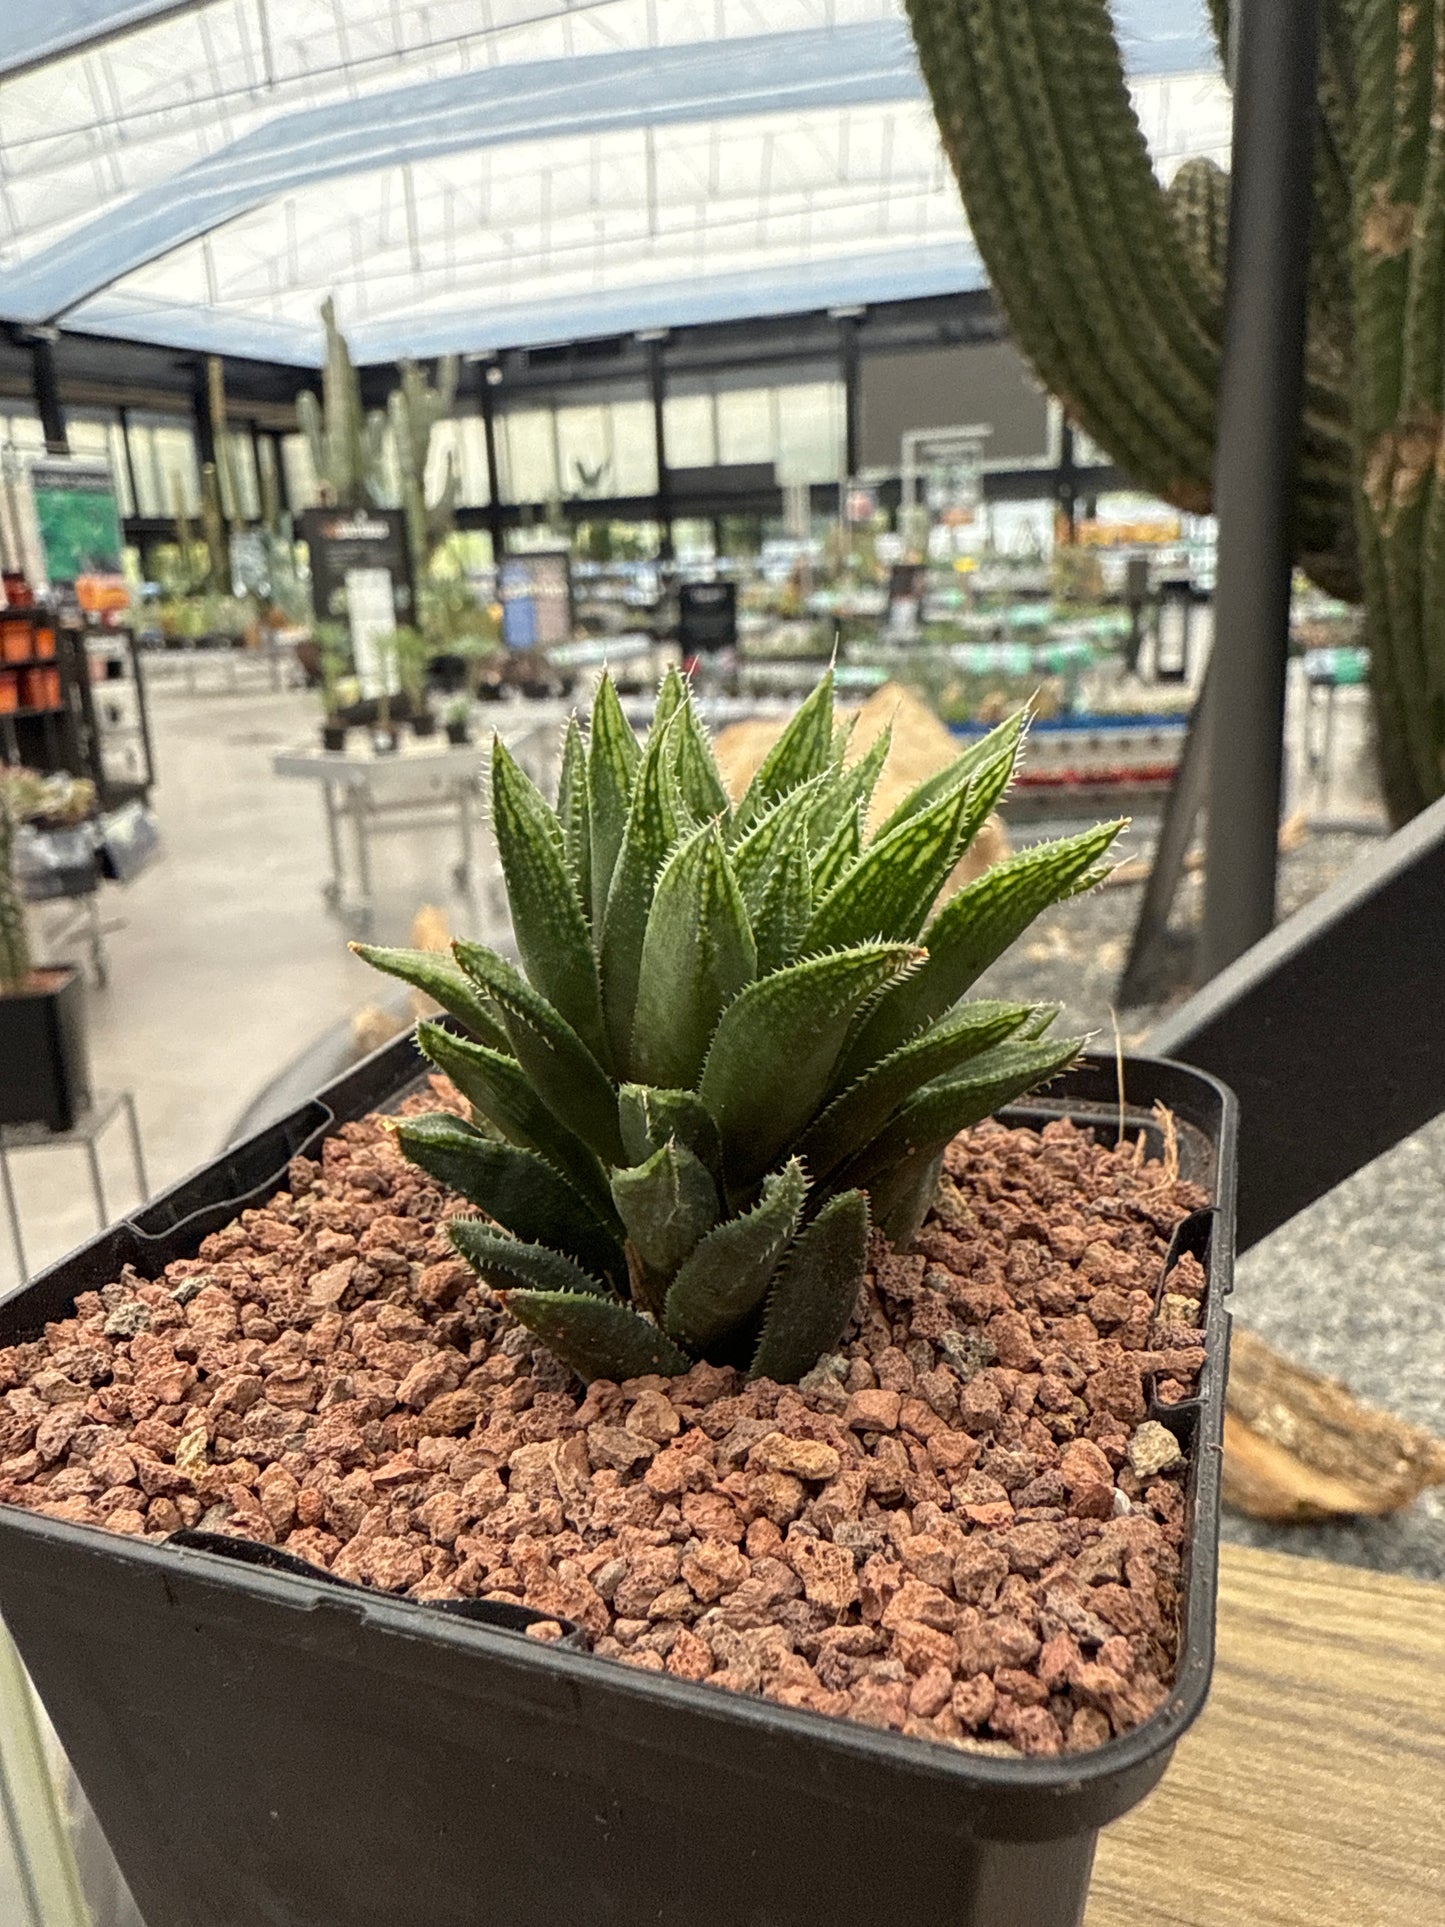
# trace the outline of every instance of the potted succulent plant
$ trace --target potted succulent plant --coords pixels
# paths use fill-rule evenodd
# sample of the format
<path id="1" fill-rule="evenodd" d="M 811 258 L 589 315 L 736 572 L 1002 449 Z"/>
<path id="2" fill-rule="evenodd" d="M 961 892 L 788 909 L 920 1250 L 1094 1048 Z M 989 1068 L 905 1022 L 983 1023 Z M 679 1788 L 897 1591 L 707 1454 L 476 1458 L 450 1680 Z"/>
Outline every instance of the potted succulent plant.
<path id="1" fill-rule="evenodd" d="M 405 698 L 412 730 L 417 737 L 426 738 L 436 734 L 436 717 L 429 705 L 428 684 L 428 666 L 433 652 L 431 643 L 421 631 L 409 626 L 399 626 L 392 640 L 402 694 Z"/>
<path id="2" fill-rule="evenodd" d="M 418 1038 L 439 1075 L 421 1092 L 407 1039 L 0 1309 L 0 1605 L 145 1911 L 210 1927 L 313 1922 L 642 1920 L 684 1927 L 948 1914 L 975 1927 L 1078 1927 L 1097 1829 L 1147 1793 L 1203 1698 L 1209 1667 L 1232 1212 L 1232 1119 L 1227 1093 L 1179 1065 L 1082 1066 L 1044 1008 L 966 999 L 970 985 L 1043 908 L 1098 878 L 1119 824 L 1019 853 L 939 903 L 939 891 L 1012 775 L 1024 728 L 1015 716 L 867 831 L 887 741 L 849 763 L 827 676 L 732 807 L 684 686 L 670 677 L 641 748 L 605 680 L 585 737 L 568 729 L 555 809 L 497 746 L 491 800 L 522 970 L 485 947 L 361 953 L 443 1006 Z"/>
<path id="3" fill-rule="evenodd" d="M 16 837 L 23 821 L 70 823 L 82 820 L 93 809 L 94 787 L 66 776 L 51 778 L 26 769 L 0 768 L 0 1124 L 44 1123 L 57 1132 L 69 1129 L 89 1100 L 90 1085 L 84 1022 L 84 989 L 79 967 L 68 964 L 37 970 L 30 954 L 25 909 L 16 872 Z"/>
<path id="4" fill-rule="evenodd" d="M 454 746 L 463 746 L 471 742 L 471 697 L 459 694 L 448 701 L 443 712 L 443 720 L 447 741 Z"/>
<path id="5" fill-rule="evenodd" d="M 351 655 L 345 626 L 338 623 L 317 624 L 315 633 L 323 710 L 322 738 L 324 750 L 342 753 L 346 747 L 348 726 L 345 720 L 346 709 L 360 692 L 352 673 Z"/>

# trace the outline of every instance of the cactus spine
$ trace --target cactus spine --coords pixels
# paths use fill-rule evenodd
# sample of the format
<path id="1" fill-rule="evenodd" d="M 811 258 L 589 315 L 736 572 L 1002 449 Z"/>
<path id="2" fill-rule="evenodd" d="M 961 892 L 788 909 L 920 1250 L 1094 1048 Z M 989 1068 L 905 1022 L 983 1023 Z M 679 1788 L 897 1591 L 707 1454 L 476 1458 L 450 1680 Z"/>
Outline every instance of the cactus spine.
<path id="1" fill-rule="evenodd" d="M 1136 480 L 1188 512 L 1211 507 L 1215 399 L 1221 358 L 1228 179 L 1207 160 L 1187 162 L 1166 191 L 1158 182 L 1131 101 L 1107 0 L 907 0 L 920 59 L 978 245 L 1024 352 L 1067 410 Z M 1364 603 L 1386 799 L 1400 821 L 1445 792 L 1445 58 L 1445 7 L 1436 0 L 1325 0 L 1305 408 L 1297 511 L 1296 558 L 1325 589 Z M 1228 0 L 1209 0 L 1218 34 L 1227 27 Z"/>
<path id="2" fill-rule="evenodd" d="M 0 993 L 21 991 L 31 976 L 31 962 L 23 904 L 15 871 L 15 846 L 18 823 L 4 789 L 0 784 Z"/>

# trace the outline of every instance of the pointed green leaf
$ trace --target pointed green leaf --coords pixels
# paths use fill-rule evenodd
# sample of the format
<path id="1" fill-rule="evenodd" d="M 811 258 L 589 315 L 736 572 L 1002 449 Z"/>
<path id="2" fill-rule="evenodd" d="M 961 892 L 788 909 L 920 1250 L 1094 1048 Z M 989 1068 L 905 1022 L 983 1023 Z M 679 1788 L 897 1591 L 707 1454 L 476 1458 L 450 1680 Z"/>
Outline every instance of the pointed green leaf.
<path id="1" fill-rule="evenodd" d="M 625 829 L 608 896 L 600 950 L 604 1011 L 612 1059 L 620 1075 L 628 1072 L 639 975 L 648 919 L 658 875 L 677 838 L 678 825 L 667 764 L 669 726 L 651 732 L 637 773 Z"/>
<path id="2" fill-rule="evenodd" d="M 834 1196 L 797 1238 L 778 1273 L 768 1299 L 761 1335 L 749 1376 L 791 1383 L 807 1373 L 823 1354 L 835 1350 L 853 1314 L 865 1273 L 869 1224 L 868 1202 L 859 1190 L 853 1190 Z"/>
<path id="3" fill-rule="evenodd" d="M 541 1100 L 524 1070 L 513 1056 L 454 1035 L 436 1023 L 418 1025 L 418 1045 L 475 1108 L 509 1141 L 539 1152 L 609 1217 L 612 1211 L 610 1191 L 600 1161 L 586 1145 L 562 1124 Z"/>
<path id="4" fill-rule="evenodd" d="M 864 841 L 865 813 L 861 807 L 855 807 L 852 813 L 844 818 L 833 835 L 812 859 L 812 888 L 815 906 L 820 903 L 855 865 L 861 856 Z"/>
<path id="5" fill-rule="evenodd" d="M 803 947 L 806 952 L 878 939 L 912 940 L 917 937 L 939 892 L 962 854 L 970 812 L 970 790 L 963 788 L 942 797 L 928 809 L 871 843 L 856 863 L 817 904 Z"/>
<path id="6" fill-rule="evenodd" d="M 563 834 L 564 857 L 580 902 L 590 921 L 592 915 L 590 842 L 587 755 L 576 714 L 568 719 L 559 777 L 557 811 Z"/>
<path id="7" fill-rule="evenodd" d="M 564 1255 L 541 1244 L 521 1242 L 480 1219 L 460 1218 L 451 1220 L 447 1228 L 452 1244 L 488 1285 L 500 1292 L 521 1289 L 574 1292 L 607 1298 L 611 1296 L 607 1286 Z"/>
<path id="8" fill-rule="evenodd" d="M 807 851 L 800 840 L 789 844 L 780 861 L 772 870 L 752 920 L 757 950 L 757 965 L 759 977 L 780 969 L 797 957 L 812 915 L 813 895 Z"/>
<path id="9" fill-rule="evenodd" d="M 831 763 L 833 724 L 833 675 L 831 667 L 795 714 L 753 778 L 734 815 L 735 830 L 746 831 L 763 809 L 799 785 L 827 771 Z"/>
<path id="10" fill-rule="evenodd" d="M 944 1148 L 929 1147 L 910 1156 L 869 1182 L 868 1193 L 874 1223 L 899 1252 L 909 1250 L 937 1197 L 944 1156 Z"/>
<path id="11" fill-rule="evenodd" d="M 1074 1063 L 1087 1040 L 1068 1038 L 1005 1042 L 956 1071 L 921 1088 L 845 1168 L 845 1180 L 866 1185 L 871 1177 L 914 1155 L 939 1150 L 961 1131 L 980 1121 Z"/>
<path id="12" fill-rule="evenodd" d="M 760 1202 L 750 1211 L 720 1225 L 703 1239 L 677 1273 L 666 1299 L 665 1322 L 668 1332 L 696 1351 L 712 1345 L 745 1323 L 763 1302 L 778 1263 L 798 1225 L 809 1185 L 800 1162 L 794 1158 L 779 1172 L 765 1179 Z"/>
<path id="13" fill-rule="evenodd" d="M 860 811 L 865 825 L 875 788 L 891 748 L 892 726 L 891 721 L 857 762 L 832 774 L 820 799 L 811 812 L 808 829 L 810 847 L 826 846 L 845 819 Z"/>
<path id="14" fill-rule="evenodd" d="M 856 728 L 858 718 L 856 713 L 840 718 L 834 723 L 830 746 L 830 762 L 835 772 L 843 767 L 848 748 Z"/>
<path id="15" fill-rule="evenodd" d="M 1103 874 L 1099 864 L 1126 823 L 1122 820 L 1022 852 L 994 867 L 955 894 L 937 913 L 923 935 L 929 957 L 916 973 L 883 994 L 850 1043 L 841 1070 L 852 1078 L 949 1010 L 1046 907 L 1092 886 Z"/>
<path id="16" fill-rule="evenodd" d="M 504 960 L 485 947 L 459 940 L 453 947 L 458 963 L 500 1009 L 512 1051 L 548 1109 L 607 1163 L 621 1162 L 615 1088 L 604 1070 L 565 1019 Z"/>
<path id="17" fill-rule="evenodd" d="M 999 757 L 1005 758 L 1010 775 L 1019 753 L 1029 712 L 1024 709 L 1017 712 L 964 751 L 949 764 L 919 785 L 904 798 L 877 831 L 881 837 L 911 819 L 962 784 L 971 783 Z M 999 791 L 1008 786 L 1006 777 Z"/>
<path id="18" fill-rule="evenodd" d="M 694 1092 L 624 1083 L 619 1092 L 619 1118 L 625 1154 L 630 1164 L 640 1164 L 673 1138 L 692 1152 L 714 1175 L 720 1174 L 722 1163 L 721 1142 L 716 1123 Z"/>
<path id="19" fill-rule="evenodd" d="M 568 1182 L 536 1153 L 489 1138 L 458 1118 L 439 1113 L 400 1120 L 393 1129 L 405 1155 L 440 1183 L 477 1206 L 523 1242 L 543 1243 L 572 1255 L 588 1271 L 625 1288 L 628 1273 L 621 1241 Z"/>
<path id="20" fill-rule="evenodd" d="M 604 1377 L 618 1382 L 650 1375 L 679 1376 L 690 1370 L 693 1362 L 659 1328 L 623 1304 L 583 1293 L 512 1290 L 505 1295 L 506 1309 L 585 1382 Z"/>
<path id="21" fill-rule="evenodd" d="M 735 1191 L 746 1187 L 765 1171 L 816 1111 L 833 1075 L 837 1057 L 852 1020 L 865 1001 L 916 963 L 922 953 L 908 945 L 869 945 L 809 958 L 753 983 L 736 998 L 718 1023 L 698 1092 L 722 1134 L 728 1182 Z"/>
<path id="22" fill-rule="evenodd" d="M 610 674 L 604 673 L 592 708 L 588 754 L 588 799 L 592 924 L 595 931 L 601 931 L 614 870 L 623 839 L 641 752 L 634 734 L 623 713 Z"/>
<path id="23" fill-rule="evenodd" d="M 832 1102 L 804 1134 L 798 1146 L 816 1180 L 822 1180 L 881 1131 L 895 1109 L 926 1084 L 957 1069 L 1014 1034 L 1034 1013 L 1033 1006 L 983 1001 L 965 1005 L 876 1064 Z"/>
<path id="24" fill-rule="evenodd" d="M 720 1015 L 756 973 L 756 949 L 743 900 L 729 864 L 720 826 L 712 822 L 689 838 L 669 858 L 659 878 L 648 920 L 640 967 L 629 1067 L 636 1080 L 664 1087 L 688 1088 L 696 1081 Z"/>
<path id="25" fill-rule="evenodd" d="M 596 1055 L 605 1056 L 600 985 L 588 922 L 565 859 L 563 828 L 537 789 L 496 736 L 492 756 L 493 823 L 519 952 L 529 979 Z"/>
<path id="26" fill-rule="evenodd" d="M 385 948 L 353 942 L 349 948 L 373 967 L 415 987 L 464 1025 L 470 1033 L 497 1050 L 510 1051 L 509 1041 L 495 1009 L 448 953 L 414 949 Z"/>
<path id="27" fill-rule="evenodd" d="M 661 730 L 686 703 L 688 693 L 686 681 L 674 664 L 668 668 L 659 684 L 651 727 L 653 731 Z"/>
<path id="28" fill-rule="evenodd" d="M 808 818 L 826 792 L 827 777 L 817 777 L 798 787 L 762 812 L 744 836 L 730 849 L 730 859 L 751 916 L 763 902 L 771 877 L 790 849 L 801 845 L 805 850 Z"/>
<path id="29" fill-rule="evenodd" d="M 719 1205 L 716 1183 L 702 1163 L 690 1150 L 671 1140 L 638 1165 L 612 1172 L 612 1198 L 633 1245 L 649 1271 L 668 1279 L 717 1220 Z"/>
<path id="30" fill-rule="evenodd" d="M 691 700 L 684 700 L 679 711 L 679 721 L 674 735 L 673 768 L 683 804 L 699 824 L 719 817 L 726 823 L 731 813 L 728 795 L 718 770 L 710 743 L 698 720 Z"/>

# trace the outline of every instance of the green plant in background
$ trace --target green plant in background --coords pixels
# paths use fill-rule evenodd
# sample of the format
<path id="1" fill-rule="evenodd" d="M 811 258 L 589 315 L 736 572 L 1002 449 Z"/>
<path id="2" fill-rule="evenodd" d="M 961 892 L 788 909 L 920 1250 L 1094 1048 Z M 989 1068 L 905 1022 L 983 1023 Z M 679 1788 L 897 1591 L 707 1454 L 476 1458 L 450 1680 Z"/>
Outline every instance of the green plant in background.
<path id="1" fill-rule="evenodd" d="M 347 705 L 345 685 L 352 679 L 352 658 L 348 631 L 345 624 L 327 621 L 315 625 L 314 638 L 318 651 L 321 695 L 325 720 L 329 723 L 336 722 Z"/>
<path id="2" fill-rule="evenodd" d="M 1107 0 L 907 0 L 921 62 L 977 242 L 1021 346 L 1069 413 L 1140 483 L 1186 511 L 1210 509 L 1229 182 L 1210 161 L 1193 159 L 1162 189 L 1131 103 Z M 1398 822 L 1445 793 L 1445 191 L 1445 10 L 1391 0 L 1325 0 L 1305 408 L 1296 534 L 1297 560 L 1326 591 L 1363 604 L 1386 800 Z M 1219 38 L 1227 32 L 1228 0 L 1209 0 Z"/>
<path id="3" fill-rule="evenodd" d="M 855 763 L 844 762 L 850 727 L 835 720 L 831 671 L 795 716 L 734 809 L 687 691 L 675 673 L 664 682 L 647 742 L 639 748 L 609 680 L 602 681 L 585 743 L 576 719 L 569 726 L 554 809 L 497 741 L 492 762 L 493 817 L 523 972 L 483 945 L 457 942 L 453 957 L 357 946 L 362 957 L 430 994 L 469 1034 L 424 1023 L 420 1043 L 473 1106 L 472 1124 L 446 1114 L 407 1119 L 395 1128 L 408 1157 L 489 1215 L 454 1222 L 453 1242 L 519 1318 L 584 1378 L 684 1372 L 698 1358 L 737 1363 L 781 1380 L 800 1376 L 843 1334 L 862 1279 L 870 1214 L 895 1242 L 911 1240 L 933 1198 L 943 1151 L 955 1134 L 1073 1062 L 1081 1041 L 1047 1036 L 1053 1011 L 1030 1005 L 963 1001 L 971 984 L 1044 907 L 1095 882 L 1119 823 L 1022 853 L 933 907 L 961 855 L 1009 784 L 1024 732 L 1021 713 L 918 788 L 868 836 L 869 800 L 890 744 L 886 733 Z"/>
<path id="4" fill-rule="evenodd" d="M 88 779 L 77 779 L 65 773 L 49 775 L 23 768 L 0 766 L 0 993 L 23 991 L 33 974 L 25 911 L 16 868 L 18 832 L 24 822 L 42 822 L 55 826 L 78 824 L 94 812 L 96 788 Z"/>
<path id="5" fill-rule="evenodd" d="M 440 491 L 435 502 L 428 504 L 426 482 L 431 435 L 439 423 L 449 418 L 455 405 L 460 363 L 456 354 L 438 359 L 434 386 L 418 363 L 408 358 L 400 363 L 401 383 L 388 397 L 387 415 L 392 432 L 399 479 L 400 505 L 404 511 L 414 579 L 420 585 L 426 576 L 432 556 L 453 531 L 459 478 L 453 452 L 448 448 Z"/>
<path id="6" fill-rule="evenodd" d="M 414 628 L 401 624 L 390 638 L 390 646 L 395 659 L 400 690 L 407 700 L 411 716 L 415 718 L 427 712 L 427 672 L 433 651 L 429 638 Z"/>
<path id="7" fill-rule="evenodd" d="M 359 378 L 343 334 L 336 324 L 334 301 L 328 296 L 320 310 L 326 341 L 320 401 L 311 390 L 303 390 L 296 399 L 297 421 L 307 441 L 313 467 L 327 505 L 352 510 L 381 504 L 384 491 L 384 452 L 386 420 L 383 412 L 363 410 Z"/>

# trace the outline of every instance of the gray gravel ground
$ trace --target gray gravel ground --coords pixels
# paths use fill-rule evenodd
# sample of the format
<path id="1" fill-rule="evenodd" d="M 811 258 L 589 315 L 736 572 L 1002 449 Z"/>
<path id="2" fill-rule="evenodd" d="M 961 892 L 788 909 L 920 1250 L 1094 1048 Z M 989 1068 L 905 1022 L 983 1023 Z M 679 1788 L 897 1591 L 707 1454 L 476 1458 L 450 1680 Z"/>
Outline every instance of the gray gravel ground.
<path id="1" fill-rule="evenodd" d="M 1343 1380 L 1360 1396 L 1445 1436 L 1445 1120 L 1443 1115 L 1255 1247 L 1240 1261 L 1234 1313 L 1287 1355 Z M 1140 902 L 1140 885 L 1110 887 L 1051 910 L 979 985 L 980 993 L 1064 1002 L 1063 1022 L 1113 1038 L 1110 1006 Z M 1225 1534 L 1236 1540 L 1439 1580 L 1445 1579 L 1445 1490 L 1437 1490 L 1394 1519 L 1303 1527 L 1273 1527 L 1230 1514 Z M 1281 860 L 1281 903 L 1286 912 L 1298 908 L 1341 874 L 1375 839 L 1338 831 L 1315 834 Z M 1155 1012 L 1130 1011 L 1119 1020 L 1126 1045 L 1142 1044 Z M 1199 886 L 1191 879 L 1181 891 L 1176 923 L 1198 915 Z M 1147 852 L 1150 836 L 1141 825 L 1128 854 Z M 1057 832 L 1042 824 L 1017 837 L 1020 843 Z"/>

